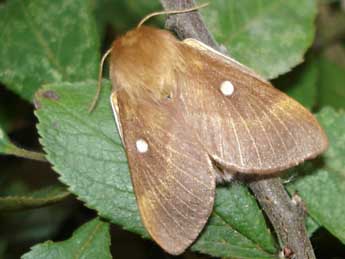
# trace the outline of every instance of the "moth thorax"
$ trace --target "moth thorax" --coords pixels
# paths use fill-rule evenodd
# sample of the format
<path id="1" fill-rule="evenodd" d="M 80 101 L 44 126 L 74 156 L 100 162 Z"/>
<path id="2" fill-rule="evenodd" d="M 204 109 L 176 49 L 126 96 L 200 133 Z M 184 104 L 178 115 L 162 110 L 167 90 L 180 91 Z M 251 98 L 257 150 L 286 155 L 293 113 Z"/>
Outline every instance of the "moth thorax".
<path id="1" fill-rule="evenodd" d="M 129 32 L 114 42 L 111 59 L 110 75 L 113 82 L 117 89 L 126 91 L 129 97 L 140 99 L 151 98 L 155 100 L 160 100 L 167 97 L 170 93 L 174 92 L 174 86 L 176 86 L 176 73 L 185 71 L 185 63 L 180 52 L 179 43 L 172 34 L 166 31 L 143 26 Z"/>

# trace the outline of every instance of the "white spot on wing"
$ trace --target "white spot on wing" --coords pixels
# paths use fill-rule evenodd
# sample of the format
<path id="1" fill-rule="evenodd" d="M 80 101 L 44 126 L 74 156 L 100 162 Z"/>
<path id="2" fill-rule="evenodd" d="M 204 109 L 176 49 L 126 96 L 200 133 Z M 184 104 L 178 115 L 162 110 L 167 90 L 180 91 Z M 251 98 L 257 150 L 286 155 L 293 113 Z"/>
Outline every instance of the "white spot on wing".
<path id="1" fill-rule="evenodd" d="M 220 86 L 220 89 L 223 95 L 228 96 L 232 95 L 234 91 L 234 87 L 232 83 L 229 81 L 223 81 Z"/>
<path id="2" fill-rule="evenodd" d="M 148 150 L 148 144 L 145 140 L 141 139 L 138 139 L 136 142 L 136 148 L 139 153 L 146 153 Z"/>

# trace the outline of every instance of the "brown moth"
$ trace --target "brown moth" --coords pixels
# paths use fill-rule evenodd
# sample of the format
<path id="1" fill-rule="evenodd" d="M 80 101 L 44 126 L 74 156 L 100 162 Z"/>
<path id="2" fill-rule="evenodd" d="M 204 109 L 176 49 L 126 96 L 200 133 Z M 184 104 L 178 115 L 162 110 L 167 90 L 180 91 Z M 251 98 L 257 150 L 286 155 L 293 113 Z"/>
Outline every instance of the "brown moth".
<path id="1" fill-rule="evenodd" d="M 138 26 L 113 42 L 112 48 L 103 56 L 102 65 L 106 56 L 110 53 L 110 75 L 113 87 L 111 102 L 121 138 L 126 150 L 133 185 L 142 221 L 152 238 L 166 251 L 176 255 L 181 253 L 194 242 L 206 223 L 213 208 L 216 180 L 231 178 L 231 171 L 246 174 L 267 174 L 277 172 L 299 164 L 308 159 L 313 159 L 328 147 L 327 137 L 312 114 L 297 102 L 275 88 L 267 81 L 245 66 L 194 39 L 179 41 L 168 31 L 140 25 Z"/>

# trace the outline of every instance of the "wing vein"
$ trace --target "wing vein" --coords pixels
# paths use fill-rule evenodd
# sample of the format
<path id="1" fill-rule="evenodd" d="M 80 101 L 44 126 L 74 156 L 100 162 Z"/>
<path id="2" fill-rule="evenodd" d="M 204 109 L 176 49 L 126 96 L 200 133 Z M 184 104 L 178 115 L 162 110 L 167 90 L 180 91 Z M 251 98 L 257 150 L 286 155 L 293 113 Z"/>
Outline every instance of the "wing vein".
<path id="1" fill-rule="evenodd" d="M 229 102 L 233 108 L 238 114 L 241 120 L 243 125 L 244 125 L 249 136 L 254 146 L 256 153 L 257 156 L 259 161 L 260 166 L 262 166 L 262 159 L 260 154 L 255 140 L 249 128 L 247 123 L 240 112 L 233 103 L 232 103 L 230 99 Z"/>
<path id="2" fill-rule="evenodd" d="M 238 150 L 239 152 L 241 165 L 244 166 L 244 162 L 243 157 L 241 146 L 238 136 L 237 130 L 235 126 L 233 117 L 230 110 L 229 109 L 224 100 L 223 99 L 223 103 L 225 107 L 229 110 L 230 120 L 231 118 L 231 124 L 235 137 L 237 145 Z M 224 156 L 223 159 L 225 159 Z"/>
<path id="3" fill-rule="evenodd" d="M 192 160 L 200 164 L 204 164 L 202 162 L 198 160 L 191 156 L 189 156 L 172 148 L 170 147 L 172 146 L 166 145 L 162 145 L 166 148 L 173 152 L 177 154 L 179 154 L 185 157 L 190 160 Z M 167 131 L 165 130 L 157 124 L 155 124 L 155 127 L 159 128 L 160 130 L 164 132 L 172 139 L 176 139 L 176 137 L 172 134 L 171 134 Z M 195 147 L 195 144 L 190 142 L 188 143 L 192 144 L 190 145 Z"/>
<path id="4" fill-rule="evenodd" d="M 169 200 L 160 190 L 160 188 L 155 188 L 155 186 L 153 178 L 143 170 L 146 177 L 156 191 L 167 201 L 169 201 Z M 181 212 L 178 208 L 177 209 L 173 203 L 169 203 L 177 213 L 181 216 L 186 219 L 188 219 L 188 217 L 182 213 Z M 187 204 L 186 204 L 184 200 L 183 200 L 177 195 L 174 196 L 178 199 L 177 200 L 183 203 L 189 208 L 191 208 L 192 207 Z M 157 179 L 162 186 L 164 186 L 164 189 L 168 191 L 167 184 L 163 182 L 157 177 Z M 151 167 L 146 162 L 146 166 L 151 172 L 153 171 Z M 195 217 L 193 215 L 189 215 L 193 218 Z M 196 211 L 194 210 L 192 209 L 192 211 Z"/>
<path id="5" fill-rule="evenodd" d="M 160 191 L 159 192 L 159 188 L 157 189 L 153 186 L 154 189 L 158 191 L 157 192 L 155 191 L 150 192 L 155 196 L 155 201 L 156 199 L 157 203 L 163 210 L 168 217 L 173 220 L 176 225 L 181 231 L 182 232 L 188 236 L 188 232 L 187 234 L 184 229 L 176 219 L 171 214 L 164 204 L 162 204 L 162 203 L 158 196 L 158 193 L 164 197 Z M 143 171 L 147 179 L 150 177 L 148 173 L 147 175 L 145 170 L 144 169 Z M 152 200 L 148 199 L 152 205 L 151 207 L 153 212 L 154 210 L 155 212 L 154 206 L 151 202 L 151 201 Z M 152 182 L 149 180 L 148 180 L 148 181 Z"/>
<path id="6" fill-rule="evenodd" d="M 246 129 L 247 133 L 249 136 L 254 147 L 257 157 L 258 157 L 259 165 L 262 166 L 262 159 L 256 142 L 249 128 L 247 123 L 240 112 L 230 99 L 227 99 L 232 107 L 233 107 L 233 110 L 236 111 L 240 118 L 242 122 L 242 123 Z M 243 157 L 241 150 L 240 149 L 240 153 L 241 165 L 244 166 Z M 236 128 L 235 131 L 235 137 L 239 147 L 240 147 L 239 140 L 238 138 Z M 223 76 L 224 77 L 219 71 L 216 71 L 222 79 Z M 223 103 L 225 107 L 228 107 L 225 102 L 223 98 Z M 233 128 L 234 128 L 234 124 L 232 116 L 231 115 Z M 217 94 L 219 94 L 218 90 L 217 89 Z"/>
<path id="7" fill-rule="evenodd" d="M 258 118 L 257 121 L 259 122 L 260 126 L 261 127 L 263 131 L 267 141 L 269 144 L 271 150 L 275 157 L 276 157 L 276 154 L 275 149 L 274 149 L 271 141 L 266 130 L 266 129 L 263 124 L 257 113 L 253 107 L 250 102 L 247 102 L 250 108 L 254 114 L 254 116 Z"/>
<path id="8" fill-rule="evenodd" d="M 202 185 L 208 190 L 210 188 L 204 184 L 200 179 L 192 175 L 188 174 L 174 163 L 173 163 L 169 160 L 168 159 L 164 159 L 163 155 L 159 152 L 157 152 L 158 155 L 170 165 L 172 166 L 183 174 L 187 176 L 193 180 L 197 181 L 198 183 Z M 199 197 L 195 196 L 191 193 L 190 192 L 183 184 L 178 181 L 182 187 L 183 185 L 185 190 L 191 194 L 195 198 L 201 201 L 201 199 Z M 155 147 L 157 146 L 151 142 L 152 146 Z M 180 154 L 180 152 L 176 152 L 179 154 Z"/>
<path id="9" fill-rule="evenodd" d="M 223 134 L 216 134 L 219 135 L 220 151 L 221 156 L 224 160 L 225 155 L 224 157 L 224 148 L 223 144 L 224 146 L 223 139 Z M 218 126 L 220 130 L 222 127 L 222 122 L 220 118 L 217 118 Z"/>
<path id="10" fill-rule="evenodd" d="M 168 235 L 173 238 L 173 236 L 170 232 L 169 229 L 164 222 L 165 221 L 162 221 L 160 216 L 156 213 L 155 207 L 152 202 L 151 199 L 148 199 L 148 203 L 151 209 L 152 213 L 154 213 L 156 215 L 155 218 L 163 227 Z M 148 219 L 151 218 L 151 215 L 148 216 L 145 209 L 140 209 L 141 213 L 144 214 L 143 217 Z M 148 228 L 149 231 L 152 228 Z"/>
<path id="11" fill-rule="evenodd" d="M 279 131 L 271 120 L 267 113 L 266 112 L 265 105 L 259 105 L 259 103 L 257 107 L 263 112 L 263 113 L 267 120 L 271 125 L 274 129 L 276 133 L 284 147 L 285 151 L 288 152 L 288 149 L 286 144 Z M 249 96 L 253 98 L 254 103 L 259 101 L 258 100 L 258 99 L 252 96 Z"/>

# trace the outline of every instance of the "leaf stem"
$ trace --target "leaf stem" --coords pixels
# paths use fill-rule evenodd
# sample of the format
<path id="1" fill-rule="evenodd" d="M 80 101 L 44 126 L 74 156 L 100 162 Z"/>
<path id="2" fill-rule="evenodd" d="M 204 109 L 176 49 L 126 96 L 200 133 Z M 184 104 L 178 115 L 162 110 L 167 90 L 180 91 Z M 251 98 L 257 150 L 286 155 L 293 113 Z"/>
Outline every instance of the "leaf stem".
<path id="1" fill-rule="evenodd" d="M 45 162 L 47 161 L 44 154 L 39 152 L 31 151 L 24 149 L 18 147 L 12 144 L 6 148 L 6 154 L 24 158 L 33 160 Z"/>

